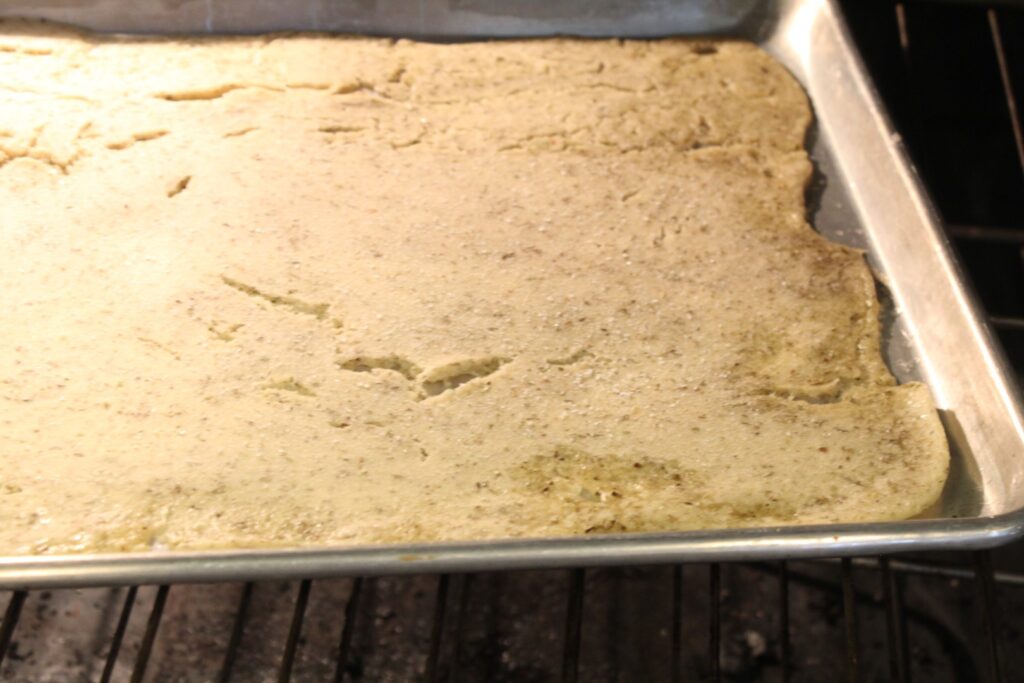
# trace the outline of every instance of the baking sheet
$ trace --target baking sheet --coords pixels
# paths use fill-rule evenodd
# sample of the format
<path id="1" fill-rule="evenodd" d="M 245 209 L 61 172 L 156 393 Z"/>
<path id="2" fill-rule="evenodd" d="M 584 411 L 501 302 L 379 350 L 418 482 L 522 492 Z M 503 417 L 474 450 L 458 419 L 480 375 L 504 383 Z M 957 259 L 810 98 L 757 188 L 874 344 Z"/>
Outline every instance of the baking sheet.
<path id="1" fill-rule="evenodd" d="M 754 39 L 790 69 L 809 93 L 817 117 L 807 142 L 817 170 L 809 192 L 809 209 L 814 227 L 833 240 L 865 249 L 879 279 L 879 294 L 886 305 L 886 353 L 898 379 L 927 381 L 942 415 L 953 451 L 952 473 L 941 500 L 928 518 L 909 522 L 561 538 L 542 540 L 294 550 L 285 549 L 0 558 L 0 587 L 22 587 L 390 573 L 825 556 L 918 549 L 991 547 L 1024 532 L 1024 430 L 1018 393 L 954 261 L 938 221 L 854 51 L 835 4 L 830 0 L 569 0 L 345 0 L 66 0 L 44 3 L 10 0 L 0 5 L 0 16 L 42 18 L 100 31 L 160 33 L 253 32 L 292 29 L 456 39 L 563 34 L 632 37 L 709 34 Z"/>

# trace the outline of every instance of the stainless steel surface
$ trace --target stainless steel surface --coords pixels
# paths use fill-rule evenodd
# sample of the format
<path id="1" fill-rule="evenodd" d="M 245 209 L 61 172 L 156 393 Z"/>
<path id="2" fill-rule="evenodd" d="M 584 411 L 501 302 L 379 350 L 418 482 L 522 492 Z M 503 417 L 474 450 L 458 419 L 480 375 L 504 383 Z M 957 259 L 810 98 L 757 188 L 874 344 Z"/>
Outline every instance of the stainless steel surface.
<path id="1" fill-rule="evenodd" d="M 105 584 L 351 574 L 418 573 L 525 567 L 581 566 L 826 556 L 918 549 L 991 547 L 1024 532 L 1024 430 L 1017 391 L 950 253 L 938 221 L 856 55 L 835 5 L 829 0 L 644 1 L 630 4 L 609 0 L 564 0 L 548 3 L 483 0 L 393 0 L 246 2 L 239 0 L 129 2 L 122 0 L 69 1 L 43 6 L 17 0 L 0 5 L 0 16 L 38 16 L 106 30 L 167 31 L 244 31 L 309 28 L 450 38 L 554 34 L 638 36 L 717 33 L 756 40 L 788 67 L 808 90 L 818 121 L 808 140 L 818 173 L 809 191 L 812 223 L 827 237 L 865 249 L 882 283 L 881 294 L 890 304 L 886 324 L 886 351 L 898 378 L 927 381 L 943 416 L 954 452 L 950 481 L 930 519 L 893 523 L 798 527 L 412 546 L 0 558 L 0 587 Z"/>
<path id="2" fill-rule="evenodd" d="M 474 36 L 487 37 L 562 33 L 582 35 L 660 35 L 670 32 L 705 33 L 733 30 L 740 23 L 766 6 L 758 0 L 558 0 L 547 2 L 524 0 L 137 0 L 69 0 L 41 3 L 34 0 L 5 0 L 0 7 L 0 16 L 38 17 L 100 31 L 149 33 L 240 32 L 244 33 L 290 30 L 342 31 L 350 33 L 419 36 Z"/>

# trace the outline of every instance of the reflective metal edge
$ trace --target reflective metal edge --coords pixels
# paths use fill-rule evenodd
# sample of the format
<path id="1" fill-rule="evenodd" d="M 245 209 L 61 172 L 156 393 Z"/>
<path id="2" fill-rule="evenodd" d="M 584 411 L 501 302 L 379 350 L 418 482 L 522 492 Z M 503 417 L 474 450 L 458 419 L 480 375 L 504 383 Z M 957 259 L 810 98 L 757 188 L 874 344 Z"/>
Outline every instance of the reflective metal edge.
<path id="1" fill-rule="evenodd" d="M 597 566 L 646 565 L 680 562 L 743 561 L 785 558 L 811 558 L 956 548 L 962 550 L 989 548 L 1015 538 L 1024 531 L 1024 511 L 999 517 L 836 526 L 787 527 L 669 534 L 627 534 L 544 540 L 317 549 L 304 551 L 274 549 L 161 554 L 147 553 L 83 556 L 26 557 L 0 560 L 0 588 L 12 589 L 101 586 L 144 583 L 236 581 L 359 575 L 386 575 Z"/>
<path id="2" fill-rule="evenodd" d="M 977 305 L 951 256 L 939 222 L 862 66 L 833 0 L 781 0 L 769 2 L 697 0 L 704 9 L 741 8 L 731 27 L 723 25 L 718 14 L 695 18 L 695 28 L 756 39 L 794 72 L 814 102 L 820 132 L 856 215 L 864 225 L 871 259 L 890 291 L 940 409 L 954 410 L 956 419 L 947 423 L 952 437 L 963 436 L 975 458 L 958 465 L 975 471 L 959 473 L 978 487 L 982 516 L 883 523 L 623 535 L 537 540 L 293 550 L 283 549 L 50 556 L 0 557 L 0 589 L 253 579 L 496 570 L 503 569 L 819 557 L 936 549 L 975 549 L 996 546 L 1024 534 L 1024 447 L 1019 397 L 1001 354 L 977 312 Z M 673 28 L 647 21 L 628 25 L 628 36 L 659 35 Z M 554 32 L 536 21 L 504 26 L 499 35 Z M 426 0 L 429 8 L 487 4 L 487 0 Z M 463 35 L 484 35 L 478 22 L 463 25 Z M 583 35 L 616 33 L 606 27 L 577 30 Z M 397 31 L 407 35 L 422 34 L 423 22 Z M 24 3 L 13 2 L 0 13 L 9 15 Z"/>
<path id="3" fill-rule="evenodd" d="M 920 370 L 946 422 L 947 432 L 955 447 L 950 484 L 958 487 L 955 496 L 978 496 L 978 509 L 968 511 L 972 515 L 996 515 L 1024 508 L 1024 430 L 1020 394 L 1003 354 L 982 316 L 975 297 L 953 257 L 940 220 L 908 158 L 904 146 L 884 110 L 836 7 L 834 0 L 795 2 L 793 11 L 764 45 L 800 77 L 815 107 L 816 119 L 834 157 L 843 185 L 866 233 L 869 259 L 892 296 L 900 323 L 910 338 Z"/>

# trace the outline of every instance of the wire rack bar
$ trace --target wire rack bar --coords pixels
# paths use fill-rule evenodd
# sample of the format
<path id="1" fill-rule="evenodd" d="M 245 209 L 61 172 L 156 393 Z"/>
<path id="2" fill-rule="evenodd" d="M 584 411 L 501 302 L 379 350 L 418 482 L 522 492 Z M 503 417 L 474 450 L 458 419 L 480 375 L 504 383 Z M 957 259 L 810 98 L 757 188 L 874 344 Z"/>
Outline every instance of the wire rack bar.
<path id="1" fill-rule="evenodd" d="M 1001 78 L 1002 84 L 1012 128 L 1019 162 L 1024 174 L 1024 135 L 1016 102 L 1012 80 L 1003 44 L 998 15 L 995 8 L 990 7 L 987 11 L 987 16 Z"/>
<path id="2" fill-rule="evenodd" d="M 27 591 L 15 591 L 11 596 L 4 614 L 3 622 L 0 625 L 0 666 L 2 666 L 12 640 L 14 632 L 20 617 L 24 603 L 27 597 Z"/>
<path id="3" fill-rule="evenodd" d="M 909 683 L 910 679 L 909 662 L 909 650 L 907 636 L 905 615 L 903 611 L 902 594 L 902 589 L 899 578 L 892 571 L 889 558 L 882 557 L 878 562 L 881 572 L 883 591 L 883 596 L 886 612 L 887 638 L 891 680 L 901 683 Z"/>
<path id="4" fill-rule="evenodd" d="M 348 667 L 351 648 L 363 585 L 363 578 L 354 578 L 349 597 L 345 608 L 344 621 L 339 641 L 337 657 L 337 665 L 335 670 L 334 683 L 340 683 L 344 680 Z"/>
<path id="5" fill-rule="evenodd" d="M 458 605 L 456 616 L 454 639 L 454 647 L 452 655 L 452 660 L 449 670 L 448 683 L 458 683 L 463 655 L 463 648 L 462 644 L 466 618 L 468 612 L 469 600 L 473 576 L 472 574 L 465 574 L 461 576 Z"/>
<path id="6" fill-rule="evenodd" d="M 288 683 L 293 668 L 305 614 L 311 590 L 312 581 L 307 579 L 300 583 L 298 591 L 288 634 L 277 678 L 278 683 Z"/>
<path id="7" fill-rule="evenodd" d="M 964 566 L 958 566 L 936 562 L 927 562 L 916 560 L 903 560 L 890 557 L 888 561 L 891 571 L 896 573 L 917 575 L 929 577 L 972 580 L 977 578 L 975 571 L 971 568 Z M 1024 586 L 1024 573 L 1000 571 L 994 571 L 992 577 L 997 584 Z M 877 570 L 881 568 L 879 559 L 855 557 L 849 559 L 854 567 Z M 816 559 L 805 562 L 835 564 L 840 562 L 836 559 Z"/>
<path id="8" fill-rule="evenodd" d="M 1024 331 L 1024 318 L 1001 316 L 990 316 L 989 320 L 995 328 L 1005 330 Z"/>
<path id="9" fill-rule="evenodd" d="M 159 586 L 154 603 L 151 609 L 141 644 L 136 658 L 131 677 L 131 683 L 142 683 L 145 675 L 162 617 L 169 592 L 170 586 L 166 584 Z"/>
<path id="10" fill-rule="evenodd" d="M 242 639 L 254 588 L 254 582 L 246 582 L 243 586 L 240 596 L 222 666 L 217 679 L 218 683 L 229 683 L 237 657 L 240 645 Z"/>
<path id="11" fill-rule="evenodd" d="M 429 683 L 435 683 L 438 679 L 438 665 L 440 656 L 447 606 L 450 576 L 446 574 L 439 575 L 429 649 L 425 667 L 425 680 Z"/>
<path id="12" fill-rule="evenodd" d="M 118 622 L 108 650 L 103 671 L 100 678 L 100 683 L 108 683 L 111 679 L 136 600 L 138 586 L 130 586 L 126 592 Z"/>
<path id="13" fill-rule="evenodd" d="M 585 584 L 585 570 L 581 569 L 570 570 L 569 577 L 569 585 L 562 672 L 562 683 L 576 683 L 578 679 L 578 670 L 581 640 L 582 618 Z"/>
<path id="14" fill-rule="evenodd" d="M 909 68 L 909 52 L 910 44 L 906 18 L 906 10 L 904 2 L 896 2 L 894 8 L 899 38 L 899 43 L 905 67 Z"/>
<path id="15" fill-rule="evenodd" d="M 961 240 L 1016 245 L 1024 244 L 1024 228 L 1019 227 L 958 224 L 947 224 L 945 228 L 948 235 L 953 238 Z"/>

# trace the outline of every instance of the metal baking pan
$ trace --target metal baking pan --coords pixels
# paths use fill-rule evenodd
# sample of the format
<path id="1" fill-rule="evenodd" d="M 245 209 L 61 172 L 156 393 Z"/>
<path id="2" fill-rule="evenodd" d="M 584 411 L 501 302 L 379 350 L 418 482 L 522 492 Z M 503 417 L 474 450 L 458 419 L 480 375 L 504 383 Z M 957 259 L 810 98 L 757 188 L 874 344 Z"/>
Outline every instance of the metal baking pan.
<path id="1" fill-rule="evenodd" d="M 808 142 L 817 171 L 808 202 L 813 225 L 828 238 L 865 249 L 882 285 L 879 289 L 887 310 L 885 330 L 889 364 L 900 380 L 919 379 L 929 384 L 953 446 L 951 475 L 941 500 L 928 518 L 903 522 L 561 538 L 540 540 L 338 548 L 176 552 L 0 558 L 0 586 L 9 588 L 359 574 L 373 574 L 827 556 L 908 550 L 984 548 L 1006 542 L 1024 532 L 1024 428 L 1018 391 L 951 254 L 938 219 L 865 72 L 833 0 L 556 0 L 169 0 L 65 0 L 45 4 L 29 0 L 9 0 L 0 5 L 0 16 L 43 18 L 99 31 L 161 33 L 208 32 L 219 33 L 312 30 L 452 40 L 559 34 L 630 37 L 710 34 L 755 40 L 790 69 L 809 94 L 817 117 Z"/>

